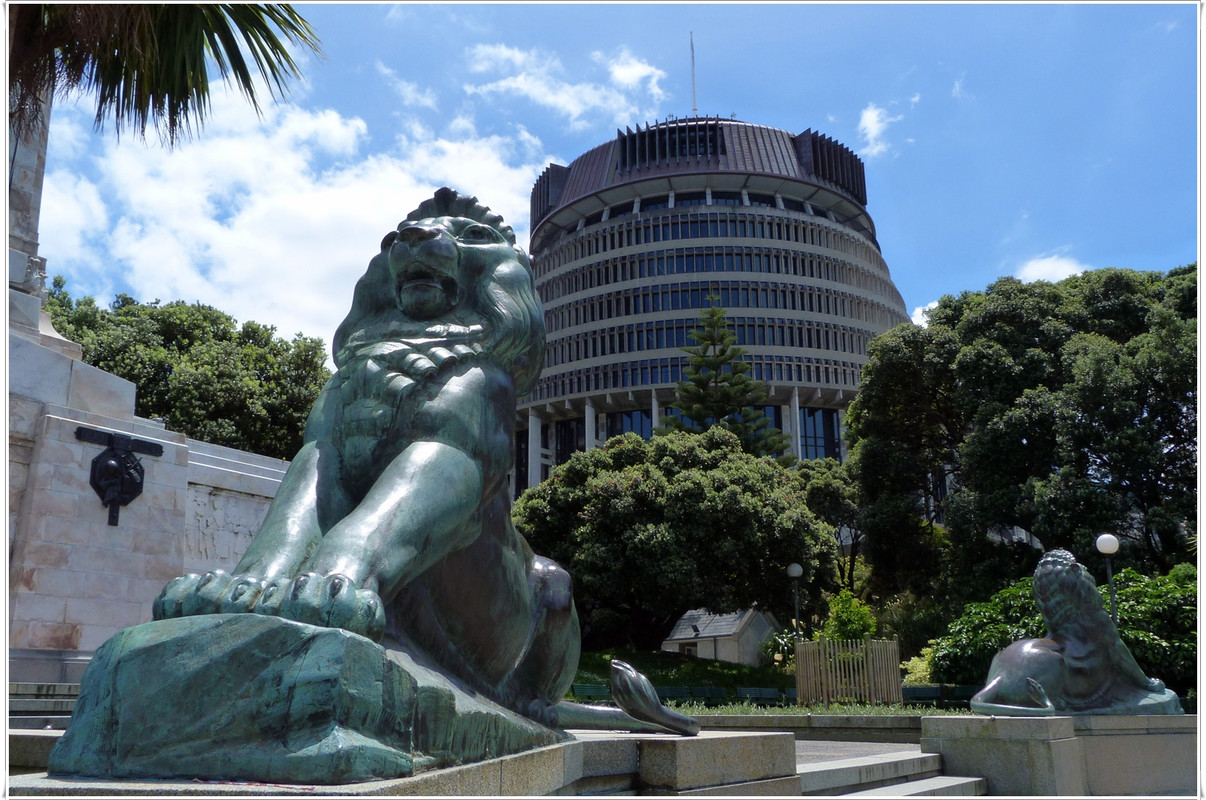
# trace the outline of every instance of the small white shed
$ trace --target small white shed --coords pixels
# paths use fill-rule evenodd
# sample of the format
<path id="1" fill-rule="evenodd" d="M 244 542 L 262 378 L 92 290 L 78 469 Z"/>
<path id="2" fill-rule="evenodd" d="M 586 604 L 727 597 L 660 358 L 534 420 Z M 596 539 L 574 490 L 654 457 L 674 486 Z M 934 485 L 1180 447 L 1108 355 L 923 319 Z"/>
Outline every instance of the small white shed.
<path id="1" fill-rule="evenodd" d="M 672 652 L 754 666 L 764 663 L 766 659 L 761 645 L 779 626 L 777 620 L 769 613 L 752 609 L 725 614 L 713 614 L 701 609 L 688 611 L 680 618 L 661 647 L 662 651 Z"/>

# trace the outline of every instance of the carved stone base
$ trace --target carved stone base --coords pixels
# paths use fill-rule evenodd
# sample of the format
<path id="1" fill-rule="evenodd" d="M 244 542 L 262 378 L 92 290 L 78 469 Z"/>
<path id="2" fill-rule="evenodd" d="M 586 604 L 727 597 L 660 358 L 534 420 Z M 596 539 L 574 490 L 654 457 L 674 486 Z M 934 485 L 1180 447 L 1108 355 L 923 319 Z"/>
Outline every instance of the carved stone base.
<path id="1" fill-rule="evenodd" d="M 422 770 L 511 754 L 568 739 L 564 732 L 550 730 L 467 691 L 405 653 L 390 651 L 358 635 L 255 614 L 224 614 L 155 621 L 124 630 L 102 645 L 85 673 L 72 723 L 50 756 L 49 774 L 133 778 L 197 778 L 285 783 L 340 784 L 408 776 Z"/>

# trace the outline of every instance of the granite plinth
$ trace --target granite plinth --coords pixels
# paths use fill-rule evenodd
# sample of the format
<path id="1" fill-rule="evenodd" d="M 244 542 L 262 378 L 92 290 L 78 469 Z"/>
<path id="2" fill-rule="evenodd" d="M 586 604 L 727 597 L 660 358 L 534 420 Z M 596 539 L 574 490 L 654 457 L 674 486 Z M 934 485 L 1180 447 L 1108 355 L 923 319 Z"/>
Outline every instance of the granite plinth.
<path id="1" fill-rule="evenodd" d="M 48 776 L 43 773 L 9 777 L 9 796 L 292 796 L 519 796 L 605 794 L 715 795 L 799 795 L 792 738 L 789 734 L 701 732 L 696 738 L 665 734 L 588 731 L 572 731 L 572 740 L 482 762 L 431 770 L 410 777 L 342 785 L 268 783 L 264 781 L 92 779 Z M 711 769 L 707 784 L 688 765 L 724 764 L 724 769 Z"/>
<path id="2" fill-rule="evenodd" d="M 541 726 L 464 689 L 407 653 L 385 648 L 353 633 L 254 614 L 221 614 L 157 621 L 126 629 L 103 645 L 86 671 L 72 723 L 50 755 L 49 774 L 103 778 L 190 778 L 301 784 L 346 784 L 408 776 L 425 769 L 492 758 L 563 741 L 568 735 Z"/>

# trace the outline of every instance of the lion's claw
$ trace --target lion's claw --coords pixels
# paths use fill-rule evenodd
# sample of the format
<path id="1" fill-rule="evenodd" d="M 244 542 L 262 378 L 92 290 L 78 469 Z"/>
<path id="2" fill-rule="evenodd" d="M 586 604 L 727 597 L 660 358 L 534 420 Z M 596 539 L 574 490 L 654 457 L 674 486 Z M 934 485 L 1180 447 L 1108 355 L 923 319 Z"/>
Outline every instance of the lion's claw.
<path id="1" fill-rule="evenodd" d="M 265 589 L 255 609 L 257 613 L 274 615 L 318 626 L 339 628 L 363 635 L 378 642 L 384 633 L 385 622 L 383 605 L 375 592 L 359 589 L 351 579 L 341 574 L 322 576 L 315 573 L 305 573 L 294 578 L 271 582 Z"/>
<path id="2" fill-rule="evenodd" d="M 322 576 L 309 572 L 290 578 L 277 578 L 267 582 L 251 575 L 231 575 L 221 570 L 213 570 L 206 573 L 181 576 L 168 583 L 153 603 L 153 619 L 158 620 L 189 616 L 222 613 L 254 613 L 285 618 L 318 626 L 341 628 L 379 641 L 385 632 L 384 606 L 376 592 L 359 589 L 351 579 L 341 574 Z"/>

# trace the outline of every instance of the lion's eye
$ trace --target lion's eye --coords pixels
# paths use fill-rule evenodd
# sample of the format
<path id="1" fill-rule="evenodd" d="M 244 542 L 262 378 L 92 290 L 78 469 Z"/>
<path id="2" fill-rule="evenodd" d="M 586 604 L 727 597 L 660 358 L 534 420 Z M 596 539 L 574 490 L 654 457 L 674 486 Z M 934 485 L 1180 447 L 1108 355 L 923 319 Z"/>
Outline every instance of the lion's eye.
<path id="1" fill-rule="evenodd" d="M 497 243 L 501 237 L 493 228 L 483 225 L 472 225 L 464 230 L 459 237 L 462 241 L 478 244 L 491 243 Z"/>

